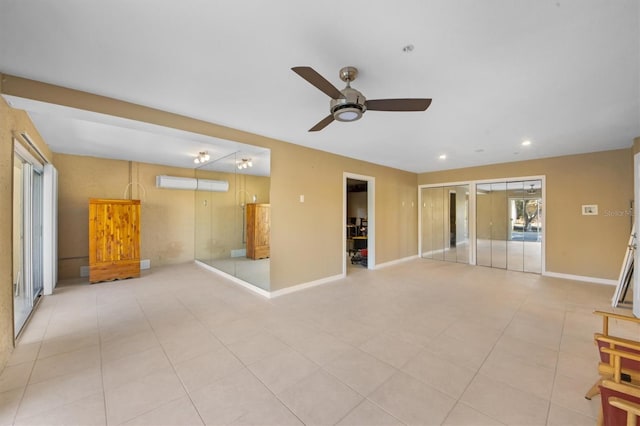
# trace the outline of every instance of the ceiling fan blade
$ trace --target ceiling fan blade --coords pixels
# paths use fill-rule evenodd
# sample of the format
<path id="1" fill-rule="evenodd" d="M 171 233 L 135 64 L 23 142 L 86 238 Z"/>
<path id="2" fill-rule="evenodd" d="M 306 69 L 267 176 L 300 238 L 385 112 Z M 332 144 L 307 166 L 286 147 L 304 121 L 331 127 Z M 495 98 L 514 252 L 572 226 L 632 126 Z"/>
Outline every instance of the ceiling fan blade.
<path id="1" fill-rule="evenodd" d="M 431 99 L 408 98 L 404 99 L 387 99 L 367 100 L 366 103 L 367 110 L 388 111 L 423 111 L 427 109 L 431 103 Z"/>
<path id="2" fill-rule="evenodd" d="M 333 99 L 339 99 L 344 98 L 344 95 L 334 86 L 322 76 L 310 67 L 302 66 L 290 68 L 295 72 L 314 86 Z"/>
<path id="3" fill-rule="evenodd" d="M 309 130 L 309 132 L 313 132 L 321 130 L 334 121 L 334 117 L 330 114 L 319 122 Z"/>

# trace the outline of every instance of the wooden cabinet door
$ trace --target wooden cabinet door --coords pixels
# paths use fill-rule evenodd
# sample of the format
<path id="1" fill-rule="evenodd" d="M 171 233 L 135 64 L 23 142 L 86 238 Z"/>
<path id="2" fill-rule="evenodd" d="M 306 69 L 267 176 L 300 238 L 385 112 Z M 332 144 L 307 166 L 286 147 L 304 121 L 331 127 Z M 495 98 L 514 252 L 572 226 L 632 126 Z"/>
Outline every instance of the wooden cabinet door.
<path id="1" fill-rule="evenodd" d="M 91 199 L 89 205 L 89 264 L 90 274 L 89 279 L 91 283 L 103 281 L 136 277 L 140 277 L 140 200 L 133 200 Z"/>
<path id="2" fill-rule="evenodd" d="M 270 258 L 270 204 L 263 204 L 249 203 L 247 207 L 247 257 L 253 259 Z"/>

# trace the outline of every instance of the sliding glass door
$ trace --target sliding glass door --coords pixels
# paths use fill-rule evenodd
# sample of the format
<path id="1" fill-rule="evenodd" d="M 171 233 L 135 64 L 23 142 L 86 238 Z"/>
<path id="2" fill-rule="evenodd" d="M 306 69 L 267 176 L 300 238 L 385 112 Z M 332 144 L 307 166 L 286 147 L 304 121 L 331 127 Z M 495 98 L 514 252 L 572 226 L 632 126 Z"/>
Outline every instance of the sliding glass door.
<path id="1" fill-rule="evenodd" d="M 28 153 L 24 150 L 17 149 L 14 155 L 13 194 L 13 287 L 14 309 L 14 336 L 18 335 L 34 307 L 37 298 L 41 295 L 43 286 L 43 179 L 43 166 L 34 161 L 30 161 Z"/>

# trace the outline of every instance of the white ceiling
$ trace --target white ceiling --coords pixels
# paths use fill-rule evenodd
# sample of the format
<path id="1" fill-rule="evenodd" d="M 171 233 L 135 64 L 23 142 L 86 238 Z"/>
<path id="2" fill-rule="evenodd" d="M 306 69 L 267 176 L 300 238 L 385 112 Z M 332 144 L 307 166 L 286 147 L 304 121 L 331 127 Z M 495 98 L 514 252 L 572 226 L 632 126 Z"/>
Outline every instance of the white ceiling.
<path id="1" fill-rule="evenodd" d="M 0 0 L 0 72 L 34 79 L 157 108 L 302 145 L 405 170 L 419 172 L 628 147 L 640 133 L 640 3 L 636 0 L 406 0 L 395 2 L 380 0 L 325 1 L 273 0 L 241 0 L 196 1 L 140 0 L 84 1 Z M 122 123 L 89 114 L 79 119 L 42 107 L 31 112 L 34 122 L 54 151 L 137 160 L 142 151 L 149 162 L 194 167 L 192 160 L 203 142 L 213 147 L 220 141 L 148 127 L 117 129 Z M 361 71 L 353 86 L 369 98 L 429 97 L 434 101 L 426 112 L 367 112 L 358 123 L 333 123 L 319 133 L 306 131 L 328 114 L 329 98 L 289 69 L 301 65 L 311 66 L 340 89 L 339 68 L 353 64 Z M 150 134 L 163 134 L 161 152 L 145 149 Z M 415 47 L 409 54 L 402 51 L 408 43 Z M 525 139 L 532 142 L 528 148 L 520 145 Z"/>

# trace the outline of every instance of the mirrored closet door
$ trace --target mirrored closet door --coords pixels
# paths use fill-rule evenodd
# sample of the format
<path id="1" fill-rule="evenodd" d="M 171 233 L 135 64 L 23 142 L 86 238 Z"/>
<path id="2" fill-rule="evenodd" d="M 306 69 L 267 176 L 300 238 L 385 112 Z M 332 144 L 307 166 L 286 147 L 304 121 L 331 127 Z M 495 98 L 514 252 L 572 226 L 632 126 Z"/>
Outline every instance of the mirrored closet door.
<path id="1" fill-rule="evenodd" d="M 437 260 L 443 260 L 462 263 L 469 263 L 469 222 L 468 218 L 469 208 L 469 184 L 422 188 L 420 193 L 421 199 L 421 257 Z"/>
<path id="2" fill-rule="evenodd" d="M 482 183 L 476 185 L 476 257 L 478 265 L 518 271 L 542 273 L 542 234 L 543 212 L 542 179 L 529 180 Z"/>

